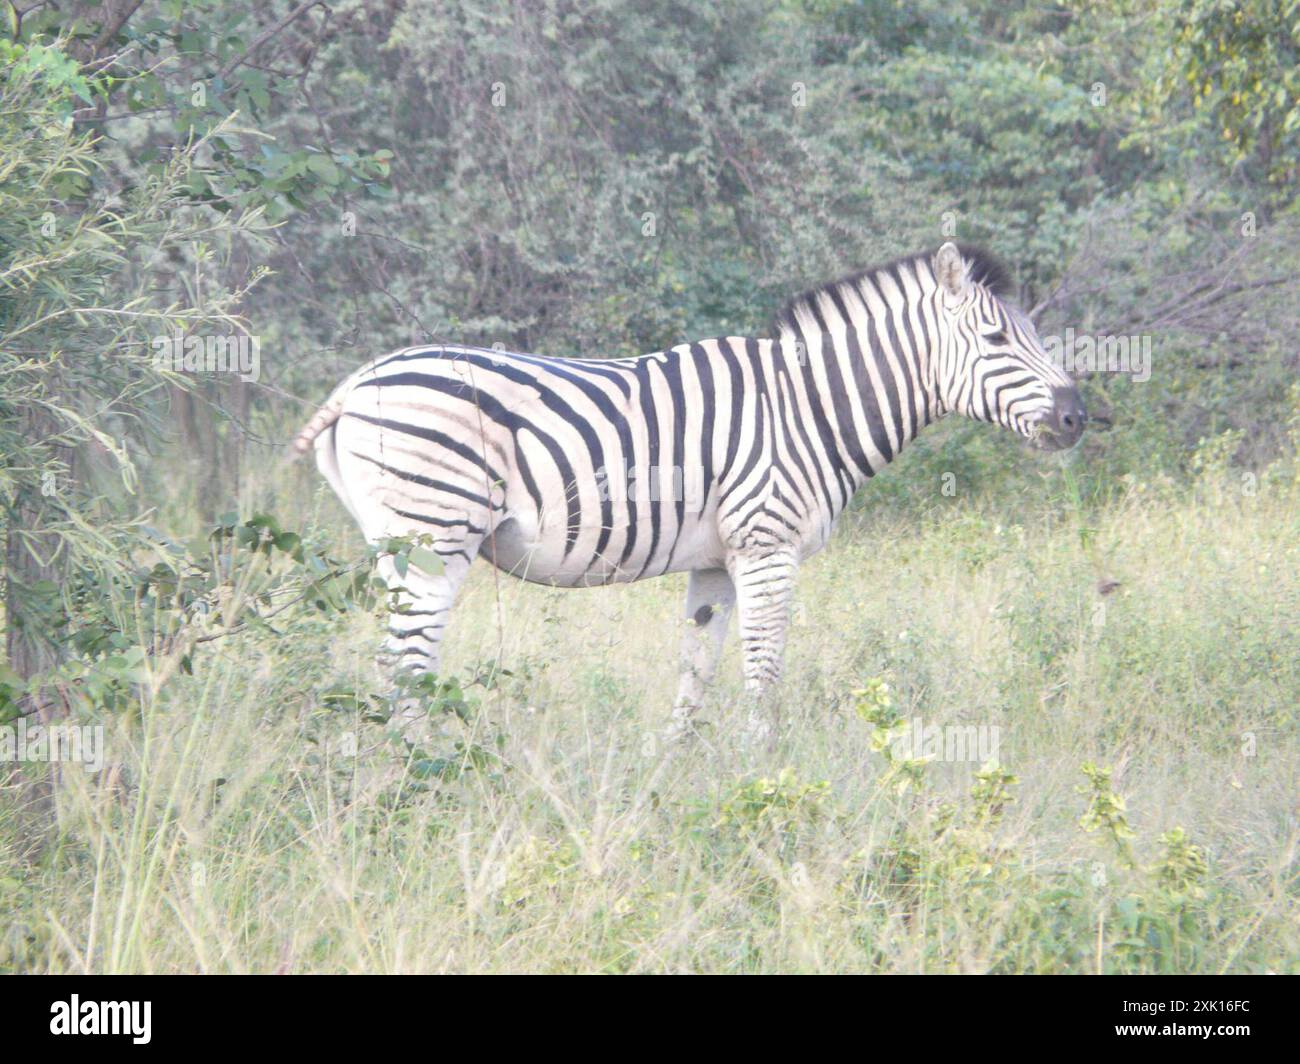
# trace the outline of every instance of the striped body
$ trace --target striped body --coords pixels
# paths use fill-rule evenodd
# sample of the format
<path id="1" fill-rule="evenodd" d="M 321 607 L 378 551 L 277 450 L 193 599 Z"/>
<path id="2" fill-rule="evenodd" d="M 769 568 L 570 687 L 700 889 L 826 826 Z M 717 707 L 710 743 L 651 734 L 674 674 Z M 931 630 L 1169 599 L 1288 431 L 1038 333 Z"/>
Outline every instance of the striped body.
<path id="1" fill-rule="evenodd" d="M 782 313 L 773 337 L 708 339 L 632 360 L 562 359 L 446 345 L 405 350 L 376 360 L 345 381 L 296 442 L 302 450 L 314 439 L 319 466 L 372 543 L 392 536 L 427 535 L 445 565 L 442 573 L 387 574 L 404 598 L 390 629 L 389 654 L 416 671 L 436 668 L 436 652 L 456 590 L 477 555 L 525 580 L 569 587 L 599 585 L 688 570 L 688 632 L 680 705 L 697 704 L 720 647 L 732 605 L 739 602 L 747 681 L 759 691 L 778 678 L 788 605 L 797 564 L 824 545 L 851 496 L 929 422 L 953 409 L 1033 436 L 1061 413 L 1069 379 L 1048 363 L 1027 320 L 972 277 L 972 263 L 959 259 L 961 278 L 945 285 L 944 249 L 935 258 L 917 257 L 808 293 Z"/>
<path id="2" fill-rule="evenodd" d="M 596 585 L 724 565 L 728 551 L 784 543 L 804 557 L 824 544 L 834 520 L 868 471 L 884 465 L 904 440 L 881 438 L 880 451 L 849 457 L 815 429 L 833 422 L 835 412 L 820 405 L 807 364 L 801 365 L 793 347 L 765 339 L 729 338 L 699 342 L 641 358 L 601 362 L 519 355 L 480 349 L 440 347 L 413 349 L 379 360 L 357 376 L 332 440 L 342 480 L 351 495 L 357 485 L 379 510 L 377 536 L 405 520 L 410 529 L 457 541 L 461 530 L 487 532 L 478 552 L 502 569 L 529 581 L 566 586 Z"/>

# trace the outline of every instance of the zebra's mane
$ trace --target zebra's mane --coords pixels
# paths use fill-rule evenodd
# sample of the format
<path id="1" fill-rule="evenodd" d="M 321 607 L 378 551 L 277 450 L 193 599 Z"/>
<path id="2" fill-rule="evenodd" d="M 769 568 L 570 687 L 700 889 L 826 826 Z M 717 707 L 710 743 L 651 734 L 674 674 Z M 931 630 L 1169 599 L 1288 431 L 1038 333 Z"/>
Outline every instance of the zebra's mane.
<path id="1" fill-rule="evenodd" d="M 857 288 L 863 279 L 880 275 L 892 275 L 897 284 L 898 268 L 923 266 L 928 270 L 938 248 L 933 248 L 925 251 L 903 256 L 886 263 L 861 270 L 808 290 L 788 302 L 773 318 L 771 336 L 777 336 L 785 326 L 793 326 L 800 310 L 814 307 L 822 295 Z M 1011 276 L 1003 264 L 983 247 L 961 244 L 958 248 L 963 258 L 969 265 L 972 279 L 1000 297 L 1008 295 L 1012 289 Z"/>

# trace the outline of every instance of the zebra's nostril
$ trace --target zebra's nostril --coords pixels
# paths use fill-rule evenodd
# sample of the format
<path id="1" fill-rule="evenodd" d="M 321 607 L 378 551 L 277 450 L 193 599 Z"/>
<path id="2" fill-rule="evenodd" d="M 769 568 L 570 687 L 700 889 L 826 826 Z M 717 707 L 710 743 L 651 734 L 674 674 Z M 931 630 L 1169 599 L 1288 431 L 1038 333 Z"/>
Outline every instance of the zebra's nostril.
<path id="1" fill-rule="evenodd" d="M 1071 387 L 1059 387 L 1054 390 L 1053 397 L 1054 408 L 1051 418 L 1051 423 L 1057 432 L 1073 439 L 1081 435 L 1086 421 L 1086 412 L 1077 390 Z"/>

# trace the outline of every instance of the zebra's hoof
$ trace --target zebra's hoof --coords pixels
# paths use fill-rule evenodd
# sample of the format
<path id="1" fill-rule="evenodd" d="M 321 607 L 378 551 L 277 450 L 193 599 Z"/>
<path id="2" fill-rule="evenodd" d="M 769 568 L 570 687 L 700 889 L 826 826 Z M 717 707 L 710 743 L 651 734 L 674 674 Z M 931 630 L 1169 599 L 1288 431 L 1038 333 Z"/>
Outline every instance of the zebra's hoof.
<path id="1" fill-rule="evenodd" d="M 697 736 L 692 716 L 696 707 L 683 705 L 674 707 L 671 721 L 664 730 L 663 735 L 664 742 L 671 745 L 681 743 Z"/>
<path id="2" fill-rule="evenodd" d="M 741 734 L 742 745 L 749 748 L 766 747 L 769 751 L 775 749 L 777 738 L 777 730 L 773 722 L 767 715 L 753 711 L 748 717 Z"/>
<path id="3" fill-rule="evenodd" d="M 710 745 L 702 732 L 709 725 L 696 719 L 697 706 L 678 703 L 673 710 L 672 719 L 663 732 L 663 740 L 666 746 L 680 746 L 692 743 L 698 743 L 711 750 Z"/>

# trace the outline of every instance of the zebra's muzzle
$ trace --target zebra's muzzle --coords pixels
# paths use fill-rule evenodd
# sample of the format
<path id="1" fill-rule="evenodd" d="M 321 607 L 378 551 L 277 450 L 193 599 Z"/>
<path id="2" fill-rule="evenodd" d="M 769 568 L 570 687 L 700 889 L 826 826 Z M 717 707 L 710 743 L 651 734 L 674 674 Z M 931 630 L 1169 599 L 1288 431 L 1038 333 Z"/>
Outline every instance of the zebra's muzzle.
<path id="1" fill-rule="evenodd" d="M 1053 389 L 1053 407 L 1036 424 L 1033 438 L 1036 445 L 1045 450 L 1064 450 L 1076 444 L 1082 435 L 1087 421 L 1087 413 L 1077 388 L 1072 386 L 1063 386 Z"/>

